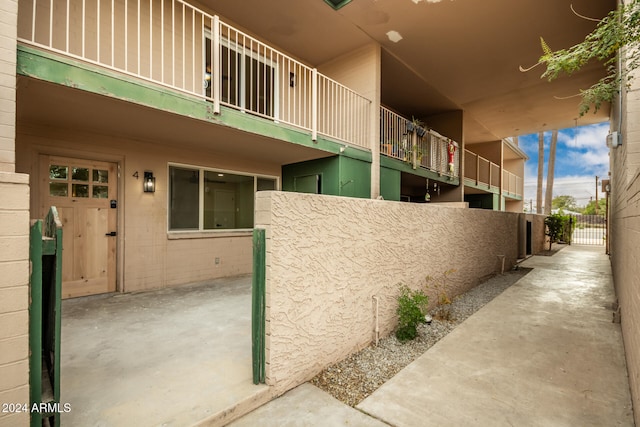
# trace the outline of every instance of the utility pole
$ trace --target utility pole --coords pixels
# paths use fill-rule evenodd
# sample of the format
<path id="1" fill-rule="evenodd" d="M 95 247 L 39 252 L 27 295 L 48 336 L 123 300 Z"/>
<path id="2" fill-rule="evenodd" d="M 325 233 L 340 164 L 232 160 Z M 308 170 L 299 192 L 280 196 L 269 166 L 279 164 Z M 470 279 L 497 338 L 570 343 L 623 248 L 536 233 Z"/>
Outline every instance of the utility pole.
<path id="1" fill-rule="evenodd" d="M 597 215 L 599 214 L 598 199 L 598 181 L 599 177 L 597 176 L 596 176 L 595 197 L 595 214 Z"/>

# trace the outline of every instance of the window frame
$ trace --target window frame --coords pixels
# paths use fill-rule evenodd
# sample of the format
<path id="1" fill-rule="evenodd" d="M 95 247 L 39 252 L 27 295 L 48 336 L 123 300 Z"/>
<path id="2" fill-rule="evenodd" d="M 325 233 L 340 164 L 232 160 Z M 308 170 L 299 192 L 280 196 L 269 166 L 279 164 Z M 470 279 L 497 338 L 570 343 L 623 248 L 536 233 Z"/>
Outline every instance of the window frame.
<path id="1" fill-rule="evenodd" d="M 239 73 L 239 80 L 237 90 L 238 101 L 236 105 L 227 101 L 220 100 L 221 103 L 240 110 L 241 111 L 256 114 L 262 117 L 267 117 L 277 122 L 279 119 L 279 100 L 280 88 L 279 69 L 280 67 L 278 62 L 250 49 L 246 49 L 243 45 L 234 44 L 229 38 L 220 36 L 220 46 L 225 47 L 239 58 L 237 65 Z M 271 114 L 259 113 L 247 108 L 246 101 L 247 80 L 246 69 L 246 65 L 247 59 L 257 61 L 272 69 L 273 77 L 273 82 L 270 107 L 272 110 Z M 210 28 L 205 28 L 202 46 L 202 63 L 204 66 L 204 73 L 206 77 L 207 53 L 221 55 L 221 52 L 214 52 L 212 47 L 211 52 L 207 52 L 207 40 L 213 46 L 213 35 Z M 207 87 L 203 84 L 203 95 L 208 99 L 213 99 L 213 95 L 207 96 Z M 213 57 L 211 60 L 211 72 L 210 76 L 212 85 L 215 72 L 213 69 Z M 219 64 L 222 68 L 222 59 Z"/>
<path id="2" fill-rule="evenodd" d="M 181 163 L 169 162 L 167 165 L 167 205 L 166 228 L 169 238 L 179 238 L 186 237 L 190 238 L 207 237 L 226 237 L 238 235 L 247 235 L 252 233 L 254 227 L 248 228 L 218 229 L 204 229 L 205 176 L 205 172 L 221 173 L 226 174 L 253 178 L 253 190 L 254 198 L 257 191 L 258 179 L 274 180 L 275 184 L 275 191 L 280 191 L 280 177 L 272 175 L 247 172 L 211 167 L 207 167 Z M 171 213 L 171 195 L 170 191 L 171 185 L 171 169 L 172 167 L 197 171 L 199 176 L 198 181 L 198 228 L 186 229 L 171 229 L 170 217 Z M 255 214 L 254 216 L 254 225 L 255 227 Z"/>

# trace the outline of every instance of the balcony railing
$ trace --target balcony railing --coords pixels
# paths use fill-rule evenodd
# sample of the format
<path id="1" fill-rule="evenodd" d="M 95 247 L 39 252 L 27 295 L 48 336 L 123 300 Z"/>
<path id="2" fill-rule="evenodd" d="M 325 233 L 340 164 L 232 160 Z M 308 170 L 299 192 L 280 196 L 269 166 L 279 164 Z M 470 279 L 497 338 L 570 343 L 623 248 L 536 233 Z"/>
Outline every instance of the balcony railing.
<path id="1" fill-rule="evenodd" d="M 225 23 L 218 18 L 180 0 L 20 0 L 18 35 L 19 41 L 167 87 L 177 91 L 211 101 L 214 113 L 218 113 L 223 105 L 310 131 L 314 140 L 318 134 L 370 149 L 369 133 L 371 101 L 326 76 Z"/>
<path id="2" fill-rule="evenodd" d="M 424 168 L 445 176 L 454 177 L 459 177 L 460 154 L 457 142 L 443 136 L 432 130 L 427 130 L 422 134 L 413 130 L 409 131 L 412 121 L 405 118 L 384 107 L 381 107 L 380 152 L 386 156 L 407 162 L 415 168 Z M 449 169 L 449 151 L 452 146 L 454 171 Z"/>
<path id="3" fill-rule="evenodd" d="M 464 176 L 467 181 L 471 182 L 478 187 L 485 187 L 491 190 L 498 190 L 500 187 L 500 166 L 466 149 L 465 150 L 465 165 Z"/>
<path id="4" fill-rule="evenodd" d="M 503 194 L 514 197 L 523 197 L 523 178 L 516 175 L 506 170 L 503 170 Z"/>

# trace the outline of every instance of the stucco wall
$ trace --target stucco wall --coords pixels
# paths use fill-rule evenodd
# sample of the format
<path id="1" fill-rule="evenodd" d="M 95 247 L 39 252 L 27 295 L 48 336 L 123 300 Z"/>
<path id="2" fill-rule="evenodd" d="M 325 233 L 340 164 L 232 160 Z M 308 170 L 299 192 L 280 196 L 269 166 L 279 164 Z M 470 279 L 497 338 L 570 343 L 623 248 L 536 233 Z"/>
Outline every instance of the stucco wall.
<path id="1" fill-rule="evenodd" d="M 545 215 L 531 214 L 526 214 L 525 217 L 526 221 L 530 221 L 532 224 L 532 254 L 534 255 L 548 249 L 548 239 L 545 234 L 545 226 L 544 222 L 545 218 Z"/>
<path id="2" fill-rule="evenodd" d="M 426 276 L 440 277 L 446 270 L 455 269 L 446 282 L 451 296 L 461 293 L 477 284 L 481 278 L 499 271 L 500 265 L 497 255 L 506 255 L 506 269 L 510 268 L 517 258 L 519 214 L 469 209 L 433 204 L 410 204 L 397 202 L 278 192 L 261 192 L 256 195 L 256 227 L 266 229 L 267 301 L 267 383 L 283 391 L 310 378 L 325 367 L 368 345 L 374 338 L 375 313 L 373 296 L 379 296 L 379 323 L 381 336 L 391 333 L 396 324 L 396 298 L 399 282 L 415 287 L 426 285 Z M 431 302 L 436 301 L 431 290 Z"/>
<path id="3" fill-rule="evenodd" d="M 633 86 L 624 94 L 621 105 L 617 102 L 612 103 L 613 111 L 611 122 L 611 129 L 622 133 L 622 146 L 610 149 L 611 167 L 610 220 L 610 251 L 616 294 L 619 301 L 621 313 L 621 324 L 625 349 L 632 400 L 634 406 L 635 423 L 640 426 L 640 244 L 640 120 L 640 86 L 637 75 Z"/>

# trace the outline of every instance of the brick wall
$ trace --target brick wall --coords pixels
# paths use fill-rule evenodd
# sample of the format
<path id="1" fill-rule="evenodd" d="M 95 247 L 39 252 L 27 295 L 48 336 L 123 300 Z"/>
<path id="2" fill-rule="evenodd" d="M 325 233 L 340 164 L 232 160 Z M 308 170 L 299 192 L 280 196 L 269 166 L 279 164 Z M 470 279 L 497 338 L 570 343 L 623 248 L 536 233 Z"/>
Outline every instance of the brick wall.
<path id="1" fill-rule="evenodd" d="M 0 172 L 0 193 L 2 201 L 0 208 L 0 403 L 29 403 L 28 368 L 28 293 L 29 255 L 29 196 L 28 177 L 24 175 Z M 11 426 L 28 425 L 28 414 L 0 413 L 0 426 Z"/>
<path id="2" fill-rule="evenodd" d="M 17 0 L 5 0 L 0 3 L 0 172 L 15 172 L 15 122 L 16 100 L 16 48 L 17 20 L 18 4 Z"/>
<path id="3" fill-rule="evenodd" d="M 16 32 L 18 5 L 17 0 L 5 0 L 0 3 L 0 212 L 0 403 L 29 404 L 28 365 L 28 303 L 29 245 L 29 183 L 27 175 L 15 173 L 16 70 Z M 17 426 L 28 425 L 29 419 L 28 413 L 12 413 L 0 412 L 0 426 Z"/>
<path id="4" fill-rule="evenodd" d="M 640 170 L 640 107 L 640 86 L 637 75 L 633 86 L 624 93 L 621 103 L 616 102 L 612 103 L 611 129 L 622 134 L 622 145 L 610 150 L 611 164 L 610 222 L 610 250 L 616 295 L 619 301 L 621 313 L 621 323 L 626 356 L 629 380 L 636 424 L 640 426 L 640 244 Z"/>

